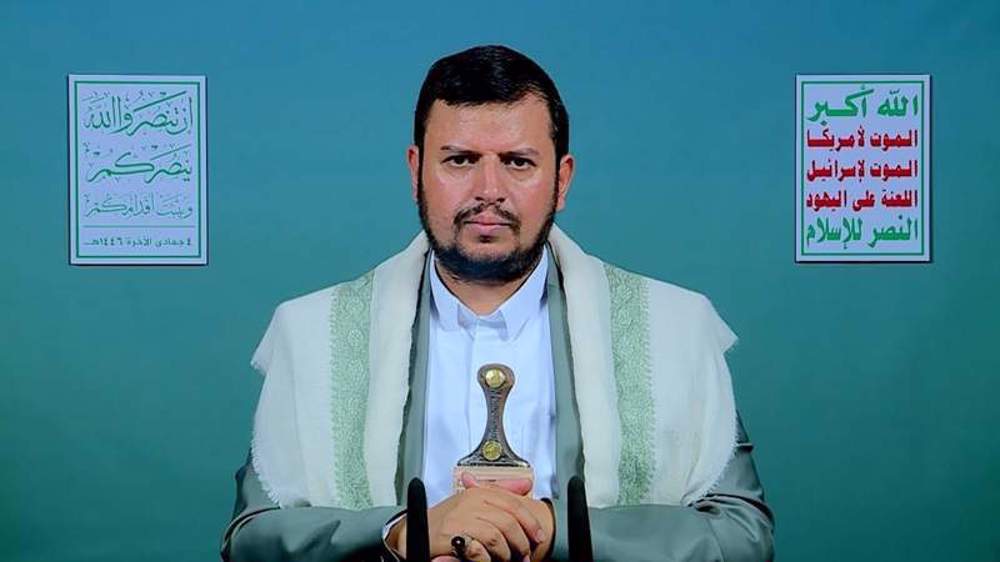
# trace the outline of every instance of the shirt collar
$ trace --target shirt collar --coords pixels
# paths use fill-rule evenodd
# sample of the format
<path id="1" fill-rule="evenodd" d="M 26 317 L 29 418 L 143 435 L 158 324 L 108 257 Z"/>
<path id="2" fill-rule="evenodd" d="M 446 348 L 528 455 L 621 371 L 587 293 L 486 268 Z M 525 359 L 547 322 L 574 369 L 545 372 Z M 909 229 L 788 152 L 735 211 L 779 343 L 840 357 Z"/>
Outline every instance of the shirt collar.
<path id="1" fill-rule="evenodd" d="M 451 331 L 461 328 L 471 330 L 477 323 L 489 325 L 498 328 L 502 339 L 506 341 L 518 334 L 531 316 L 539 312 L 545 295 L 548 267 L 548 248 L 543 246 L 543 254 L 532 272 L 522 285 L 494 312 L 485 316 L 477 315 L 462 303 L 444 284 L 440 278 L 434 265 L 435 255 L 430 253 L 430 277 L 433 310 L 440 325 L 444 330 Z"/>

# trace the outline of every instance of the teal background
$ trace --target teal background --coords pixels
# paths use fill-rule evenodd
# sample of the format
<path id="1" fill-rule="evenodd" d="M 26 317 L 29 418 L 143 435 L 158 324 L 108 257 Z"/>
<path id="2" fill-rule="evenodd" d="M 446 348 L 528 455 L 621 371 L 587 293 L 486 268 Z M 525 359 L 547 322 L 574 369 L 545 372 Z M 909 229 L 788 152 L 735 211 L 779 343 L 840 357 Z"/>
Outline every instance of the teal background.
<path id="1" fill-rule="evenodd" d="M 150 3 L 3 1 L 0 11 L 2 237 L 0 300 L 0 561 L 212 561 L 233 500 L 232 475 L 245 457 L 260 379 L 247 364 L 277 302 L 357 275 L 403 246 L 419 228 L 403 160 L 419 83 L 433 59 L 474 44 L 502 41 L 531 55 L 556 79 L 571 114 L 571 146 L 579 165 L 567 209 L 557 221 L 590 252 L 628 268 L 705 292 L 742 339 L 730 357 L 736 389 L 769 500 L 777 512 L 777 558 L 796 561 L 999 560 L 1000 438 L 996 391 L 1000 267 L 996 258 L 1000 138 L 996 104 L 1000 83 L 1000 5 L 994 2 L 776 3 L 609 3 L 605 5 L 376 3 Z M 67 73 L 205 74 L 208 78 L 210 249 L 208 267 L 70 267 L 67 263 Z M 794 74 L 801 73 L 932 73 L 933 263 L 924 265 L 795 265 L 794 256 Z"/>

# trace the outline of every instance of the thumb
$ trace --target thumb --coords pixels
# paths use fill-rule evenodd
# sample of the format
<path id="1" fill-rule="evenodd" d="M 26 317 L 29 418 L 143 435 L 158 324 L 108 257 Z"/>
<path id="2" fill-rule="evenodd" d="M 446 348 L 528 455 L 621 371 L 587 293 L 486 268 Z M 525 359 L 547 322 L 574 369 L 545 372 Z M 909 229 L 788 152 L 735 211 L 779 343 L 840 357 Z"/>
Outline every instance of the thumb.
<path id="1" fill-rule="evenodd" d="M 516 495 L 523 496 L 530 494 L 533 487 L 533 483 L 531 479 L 523 478 L 517 478 L 513 479 L 505 479 L 496 481 L 491 484 L 495 487 L 500 488 L 510 492 Z"/>
<path id="2" fill-rule="evenodd" d="M 481 487 L 485 487 L 485 484 L 481 484 L 476 477 L 468 472 L 461 472 L 461 480 L 462 484 L 465 489 L 469 489 Z"/>
<path id="3" fill-rule="evenodd" d="M 463 472 L 461 478 L 463 486 L 467 489 L 479 487 L 492 487 L 501 489 L 520 496 L 525 496 L 529 494 L 533 487 L 533 483 L 531 479 L 525 478 L 514 478 L 483 482 L 468 472 Z"/>

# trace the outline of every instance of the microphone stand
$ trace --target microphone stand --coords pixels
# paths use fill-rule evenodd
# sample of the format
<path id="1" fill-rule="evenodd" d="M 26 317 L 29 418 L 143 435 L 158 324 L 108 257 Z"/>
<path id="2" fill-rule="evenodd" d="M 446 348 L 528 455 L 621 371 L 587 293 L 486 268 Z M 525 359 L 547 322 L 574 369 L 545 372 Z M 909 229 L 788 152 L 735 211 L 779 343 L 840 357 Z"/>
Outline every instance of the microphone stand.
<path id="1" fill-rule="evenodd" d="M 407 535 L 406 539 L 407 551 L 407 562 L 430 562 L 429 528 L 428 528 L 426 492 L 423 482 L 418 478 L 413 478 L 408 485 L 406 518 L 407 524 Z"/>
<path id="2" fill-rule="evenodd" d="M 593 562 L 594 558 L 593 553 L 588 508 L 584 483 L 580 476 L 573 476 L 570 480 L 567 487 L 568 536 L 569 548 L 569 559 L 573 562 Z"/>

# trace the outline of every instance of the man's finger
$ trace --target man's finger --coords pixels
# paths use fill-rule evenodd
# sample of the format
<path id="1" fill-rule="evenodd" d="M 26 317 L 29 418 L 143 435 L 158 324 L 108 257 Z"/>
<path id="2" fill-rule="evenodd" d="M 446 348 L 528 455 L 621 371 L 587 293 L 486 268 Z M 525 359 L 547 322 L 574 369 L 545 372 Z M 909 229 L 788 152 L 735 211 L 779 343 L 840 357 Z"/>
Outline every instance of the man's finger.
<path id="1" fill-rule="evenodd" d="M 544 542 L 547 538 L 542 524 L 534 514 L 525 506 L 523 502 L 537 500 L 528 500 L 517 498 L 510 498 L 494 497 L 484 499 L 484 502 L 488 505 L 502 509 L 511 515 L 515 517 L 522 528 L 530 539 L 537 543 Z"/>
<path id="2" fill-rule="evenodd" d="M 461 480 L 464 488 L 469 489 L 480 487 L 482 487 L 477 478 L 470 473 L 462 471 L 461 476 Z"/>
<path id="3" fill-rule="evenodd" d="M 518 478 L 514 479 L 504 479 L 491 482 L 487 485 L 498 488 L 503 489 L 519 496 L 527 496 L 532 490 L 533 484 L 532 480 L 524 478 Z"/>
<path id="4" fill-rule="evenodd" d="M 468 489 L 479 487 L 490 487 L 499 488 L 520 496 L 525 496 L 529 494 L 533 487 L 533 480 L 526 478 L 522 478 L 504 479 L 486 482 L 481 482 L 471 474 L 463 471 L 461 479 L 464 487 Z"/>
<path id="5" fill-rule="evenodd" d="M 465 559 L 471 562 L 493 562 L 490 553 L 483 544 L 473 538 L 467 546 Z"/>
<path id="6" fill-rule="evenodd" d="M 505 536 L 498 528 L 488 521 L 478 517 L 473 521 L 468 521 L 465 534 L 474 539 L 467 543 L 466 556 L 469 560 L 476 560 L 481 557 L 476 555 L 475 545 L 486 548 L 485 561 L 498 560 L 502 562 L 508 562 L 512 560 L 512 553 Z"/>
<path id="7" fill-rule="evenodd" d="M 499 530 L 503 535 L 511 551 L 514 560 L 522 559 L 530 555 L 531 551 L 531 545 L 529 536 L 520 525 L 519 521 L 508 513 L 502 510 L 494 510 L 477 515 L 477 517 L 491 524 Z"/>

